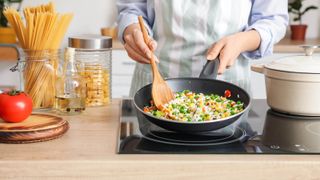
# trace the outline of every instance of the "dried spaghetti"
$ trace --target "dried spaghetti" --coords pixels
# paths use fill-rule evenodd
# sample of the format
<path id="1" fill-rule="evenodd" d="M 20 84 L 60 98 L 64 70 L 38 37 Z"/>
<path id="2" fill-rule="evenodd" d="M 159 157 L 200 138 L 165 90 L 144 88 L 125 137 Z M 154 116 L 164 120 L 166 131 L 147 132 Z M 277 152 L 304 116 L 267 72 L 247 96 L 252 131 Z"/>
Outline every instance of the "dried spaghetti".
<path id="1" fill-rule="evenodd" d="M 69 25 L 73 17 L 71 13 L 61 14 L 57 13 L 53 3 L 24 9 L 23 12 L 25 20 L 25 24 L 20 14 L 14 8 L 5 8 L 4 13 L 5 16 L 17 35 L 20 45 L 24 50 L 26 55 L 26 59 L 24 71 L 24 91 L 28 93 L 32 97 L 34 108 L 48 108 L 53 107 L 55 95 L 55 82 L 56 76 L 55 69 L 57 68 L 58 62 L 57 53 L 60 45 Z"/>

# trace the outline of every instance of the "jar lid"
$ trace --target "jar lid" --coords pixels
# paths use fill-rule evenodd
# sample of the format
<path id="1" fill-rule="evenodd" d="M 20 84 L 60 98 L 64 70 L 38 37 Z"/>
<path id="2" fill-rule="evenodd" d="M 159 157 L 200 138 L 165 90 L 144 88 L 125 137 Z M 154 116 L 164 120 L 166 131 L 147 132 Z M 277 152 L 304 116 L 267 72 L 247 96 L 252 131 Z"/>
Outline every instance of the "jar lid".
<path id="1" fill-rule="evenodd" d="M 69 40 L 69 47 L 81 49 L 101 49 L 112 48 L 112 38 L 108 36 L 92 35 L 78 35 L 80 36 L 75 36 L 69 37 L 68 42 Z"/>
<path id="2" fill-rule="evenodd" d="M 296 55 L 284 57 L 273 61 L 270 63 L 264 66 L 268 69 L 286 72 L 296 73 L 315 74 L 320 74 L 320 56 L 319 54 L 315 55 L 312 55 L 312 51 L 310 54 L 310 48 L 314 48 L 312 49 L 318 48 L 318 46 L 310 46 L 304 45 L 303 48 L 305 48 L 305 55 Z"/>

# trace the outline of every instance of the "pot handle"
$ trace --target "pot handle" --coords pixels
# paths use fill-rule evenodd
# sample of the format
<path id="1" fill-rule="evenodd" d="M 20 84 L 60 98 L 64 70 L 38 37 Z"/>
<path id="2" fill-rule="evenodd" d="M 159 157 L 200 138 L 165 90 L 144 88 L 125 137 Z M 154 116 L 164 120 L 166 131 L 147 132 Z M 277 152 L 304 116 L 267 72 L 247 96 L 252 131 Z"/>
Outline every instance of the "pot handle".
<path id="1" fill-rule="evenodd" d="M 264 65 L 262 64 L 254 64 L 252 65 L 251 66 L 251 70 L 258 73 L 264 74 L 263 69 L 264 71 Z"/>
<path id="2" fill-rule="evenodd" d="M 218 73 L 218 69 L 220 64 L 220 62 L 219 58 L 217 58 L 213 60 L 207 60 L 207 61 L 202 70 L 199 76 L 199 78 L 204 79 L 216 79 Z"/>

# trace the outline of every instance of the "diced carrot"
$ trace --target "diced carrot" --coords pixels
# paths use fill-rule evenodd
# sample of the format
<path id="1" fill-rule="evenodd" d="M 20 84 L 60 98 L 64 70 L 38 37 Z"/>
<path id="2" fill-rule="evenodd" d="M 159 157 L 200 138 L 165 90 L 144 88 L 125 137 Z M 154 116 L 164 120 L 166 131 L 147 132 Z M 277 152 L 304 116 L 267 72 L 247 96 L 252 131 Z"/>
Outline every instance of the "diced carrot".
<path id="1" fill-rule="evenodd" d="M 150 112 L 150 109 L 148 107 L 144 107 L 143 111 L 146 112 Z"/>

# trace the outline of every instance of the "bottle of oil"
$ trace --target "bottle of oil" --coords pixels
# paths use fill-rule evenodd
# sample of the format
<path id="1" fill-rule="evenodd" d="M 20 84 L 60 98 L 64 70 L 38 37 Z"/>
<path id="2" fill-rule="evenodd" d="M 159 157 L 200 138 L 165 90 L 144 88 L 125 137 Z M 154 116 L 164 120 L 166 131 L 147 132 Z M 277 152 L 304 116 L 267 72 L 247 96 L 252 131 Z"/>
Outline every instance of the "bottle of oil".
<path id="1" fill-rule="evenodd" d="M 69 115 L 78 114 L 85 110 L 85 101 L 86 97 L 85 92 L 85 84 L 83 80 L 77 69 L 74 58 L 75 50 L 74 48 L 66 48 L 65 53 L 65 59 L 62 68 L 62 73 L 60 77 L 58 76 L 56 83 L 56 109 L 59 114 L 64 114 Z"/>

